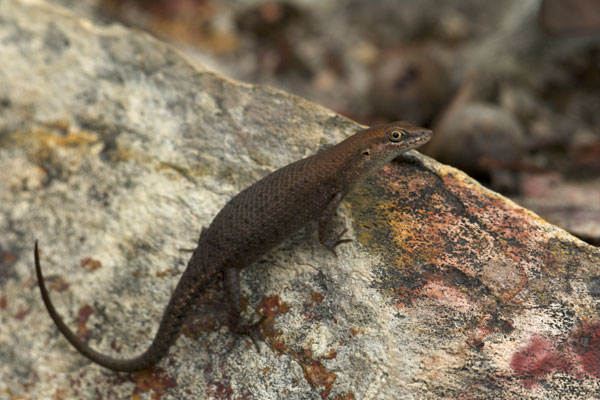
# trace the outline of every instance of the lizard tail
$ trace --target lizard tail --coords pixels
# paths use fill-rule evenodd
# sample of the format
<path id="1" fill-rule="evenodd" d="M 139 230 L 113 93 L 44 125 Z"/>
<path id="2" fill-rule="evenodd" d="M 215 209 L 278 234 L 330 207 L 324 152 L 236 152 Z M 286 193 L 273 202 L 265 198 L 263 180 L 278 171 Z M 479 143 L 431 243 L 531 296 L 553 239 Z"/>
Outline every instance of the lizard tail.
<path id="1" fill-rule="evenodd" d="M 41 270 L 37 240 L 36 239 L 34 253 L 36 272 L 41 295 L 47 311 L 59 330 L 65 337 L 79 352 L 92 361 L 111 370 L 129 372 L 142 370 L 150 368 L 165 356 L 169 348 L 175 341 L 186 316 L 194 302 L 195 298 L 200 294 L 203 281 L 198 283 L 196 279 L 186 279 L 186 273 L 192 269 L 187 267 L 175 290 L 164 313 L 157 332 L 151 344 L 146 351 L 138 356 L 127 359 L 114 358 L 98 352 L 93 349 L 80 339 L 64 322 L 56 310 L 50 299 Z"/>

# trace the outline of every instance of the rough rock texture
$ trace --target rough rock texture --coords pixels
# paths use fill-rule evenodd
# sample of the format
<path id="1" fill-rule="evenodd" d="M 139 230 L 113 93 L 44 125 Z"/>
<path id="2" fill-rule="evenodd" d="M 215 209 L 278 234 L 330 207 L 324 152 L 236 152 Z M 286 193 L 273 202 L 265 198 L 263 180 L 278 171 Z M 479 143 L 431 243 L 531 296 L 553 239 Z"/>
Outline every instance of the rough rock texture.
<path id="1" fill-rule="evenodd" d="M 244 340 L 235 342 L 222 320 L 222 293 L 217 285 L 209 290 L 167 358 L 149 372 L 119 375 L 87 362 L 58 334 L 42 305 L 33 275 L 32 252 L 34 238 L 40 241 L 43 263 L 56 305 L 69 324 L 99 350 L 127 357 L 145 348 L 185 262 L 200 229 L 231 196 L 266 173 L 350 135 L 357 125 L 323 108 L 273 89 L 236 83 L 192 63 L 161 42 L 118 26 L 97 26 L 62 9 L 34 1 L 3 0 L 0 4 L 0 269 L 0 398 L 251 398 L 262 399 L 587 398 L 600 391 L 600 250 L 585 244 L 493 192 L 487 191 L 462 173 L 414 153 L 421 163 L 389 165 L 344 201 L 339 224 L 347 224 L 357 241 L 340 249 L 337 260 L 315 242 L 314 223 L 243 273 L 243 289 L 248 303 L 246 318 L 266 317 L 260 354 Z"/>

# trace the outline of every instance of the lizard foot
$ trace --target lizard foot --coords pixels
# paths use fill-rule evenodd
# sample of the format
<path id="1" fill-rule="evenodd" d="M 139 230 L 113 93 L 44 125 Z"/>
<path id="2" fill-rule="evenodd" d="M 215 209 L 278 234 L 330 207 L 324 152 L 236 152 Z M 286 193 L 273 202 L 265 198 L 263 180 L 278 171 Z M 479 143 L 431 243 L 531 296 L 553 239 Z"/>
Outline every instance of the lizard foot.
<path id="1" fill-rule="evenodd" d="M 336 254 L 335 248 L 339 245 L 343 243 L 351 242 L 354 240 L 350 239 L 341 239 L 341 237 L 349 230 L 346 227 L 343 231 L 332 238 L 332 237 L 327 238 L 321 242 L 325 247 L 328 250 L 336 257 L 337 257 L 337 252 Z"/>
<path id="2" fill-rule="evenodd" d="M 265 341 L 260 332 L 260 327 L 267 317 L 263 315 L 256 323 L 239 326 L 231 330 L 235 336 L 231 348 L 235 347 L 240 337 L 245 336 L 249 337 L 252 341 L 258 353 L 260 353 L 259 341 Z"/>

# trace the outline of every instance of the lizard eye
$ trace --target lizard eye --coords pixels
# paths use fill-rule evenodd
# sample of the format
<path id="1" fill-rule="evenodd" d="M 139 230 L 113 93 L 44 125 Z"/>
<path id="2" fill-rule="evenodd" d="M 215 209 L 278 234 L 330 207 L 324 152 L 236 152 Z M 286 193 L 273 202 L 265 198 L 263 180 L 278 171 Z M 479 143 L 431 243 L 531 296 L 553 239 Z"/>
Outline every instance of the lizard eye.
<path id="1" fill-rule="evenodd" d="M 404 132 L 395 130 L 395 131 L 390 132 L 388 135 L 389 140 L 393 142 L 399 142 L 402 138 L 404 136 Z"/>

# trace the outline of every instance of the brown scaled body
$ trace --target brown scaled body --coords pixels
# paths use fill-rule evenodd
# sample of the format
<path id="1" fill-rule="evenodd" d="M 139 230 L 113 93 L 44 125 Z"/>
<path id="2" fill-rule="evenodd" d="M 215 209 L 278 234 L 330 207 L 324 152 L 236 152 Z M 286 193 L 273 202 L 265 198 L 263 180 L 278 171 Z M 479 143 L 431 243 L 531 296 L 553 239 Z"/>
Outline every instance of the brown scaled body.
<path id="1" fill-rule="evenodd" d="M 229 304 L 228 320 L 230 328 L 237 333 L 249 333 L 248 327 L 240 326 L 240 293 L 239 274 L 241 269 L 248 266 L 311 220 L 318 220 L 319 241 L 334 253 L 336 245 L 350 240 L 341 238 L 344 232 L 332 235 L 329 231 L 329 224 L 340 202 L 351 189 L 368 175 L 404 152 L 424 144 L 431 136 L 431 131 L 413 126 L 405 121 L 390 124 L 362 130 L 338 144 L 311 156 L 292 163 L 270 174 L 233 197 L 216 216 L 208 228 L 202 230 L 197 246 L 167 306 L 154 339 L 146 351 L 139 356 L 127 359 L 114 358 L 95 351 L 74 334 L 57 313 L 50 299 L 41 271 L 37 242 L 35 246 L 35 266 L 43 301 L 51 317 L 61 332 L 74 347 L 90 360 L 112 370 L 123 371 L 134 371 L 147 369 L 162 359 L 176 339 L 186 316 L 206 286 L 222 274 Z"/>

